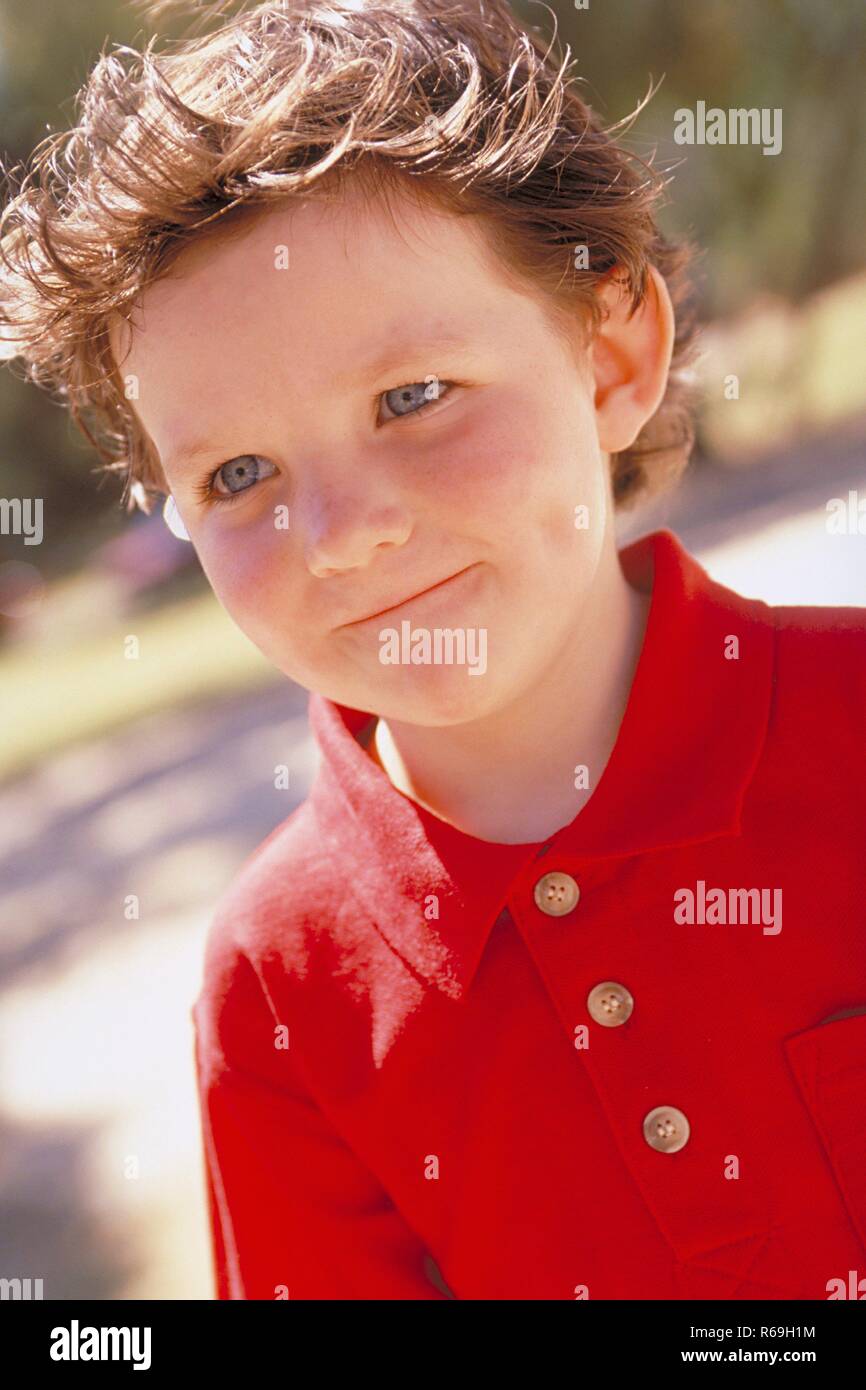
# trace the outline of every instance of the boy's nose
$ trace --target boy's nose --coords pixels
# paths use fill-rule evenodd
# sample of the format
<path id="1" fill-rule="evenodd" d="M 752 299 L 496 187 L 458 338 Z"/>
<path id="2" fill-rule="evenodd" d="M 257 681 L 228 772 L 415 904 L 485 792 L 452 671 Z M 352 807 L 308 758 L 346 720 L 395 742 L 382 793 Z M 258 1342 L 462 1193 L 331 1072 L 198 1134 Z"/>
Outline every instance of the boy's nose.
<path id="1" fill-rule="evenodd" d="M 355 493 L 348 495 L 344 493 L 320 496 L 310 505 L 294 508 L 293 528 L 301 529 L 305 559 L 310 573 L 321 579 L 354 568 L 363 568 L 370 563 L 377 551 L 403 545 L 411 535 L 412 519 L 406 507 L 392 501 L 383 502 Z"/>

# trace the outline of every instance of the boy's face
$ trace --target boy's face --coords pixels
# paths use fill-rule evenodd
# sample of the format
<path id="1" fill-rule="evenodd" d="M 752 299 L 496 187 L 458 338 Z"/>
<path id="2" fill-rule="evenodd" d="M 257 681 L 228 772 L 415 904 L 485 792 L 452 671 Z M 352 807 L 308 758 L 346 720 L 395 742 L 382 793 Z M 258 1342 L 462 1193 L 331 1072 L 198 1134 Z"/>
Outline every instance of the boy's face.
<path id="1" fill-rule="evenodd" d="M 346 198 L 329 207 L 317 202 L 268 210 L 248 225 L 185 250 L 167 277 L 145 291 L 131 337 L 117 321 L 111 334 L 122 377 L 137 377 L 136 410 L 159 454 L 168 485 L 214 591 L 242 630 L 286 676 L 343 704 L 414 724 L 444 726 L 491 714 L 538 683 L 580 629 L 581 615 L 601 584 L 611 506 L 588 353 L 568 346 L 554 331 L 540 304 L 505 281 L 468 222 L 400 199 L 394 218 L 385 203 Z M 407 621 L 416 630 L 457 629 L 486 632 L 486 670 L 473 678 L 468 664 L 382 664 L 380 634 Z M 589 529 L 575 527 L 575 507 L 588 507 Z"/>

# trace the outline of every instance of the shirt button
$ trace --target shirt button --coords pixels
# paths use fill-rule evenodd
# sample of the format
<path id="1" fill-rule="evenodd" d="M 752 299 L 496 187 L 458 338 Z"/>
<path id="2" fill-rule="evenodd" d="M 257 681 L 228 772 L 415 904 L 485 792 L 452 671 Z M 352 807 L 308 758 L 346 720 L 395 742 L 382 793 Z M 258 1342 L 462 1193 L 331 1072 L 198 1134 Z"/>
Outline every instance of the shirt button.
<path id="1" fill-rule="evenodd" d="M 542 876 L 535 885 L 534 898 L 536 905 L 546 914 L 555 916 L 564 915 L 572 911 L 579 900 L 580 892 L 578 885 L 574 878 L 564 872 L 554 871 Z"/>
<path id="2" fill-rule="evenodd" d="M 659 1152 L 670 1153 L 680 1150 L 688 1141 L 690 1133 L 689 1123 L 684 1113 L 676 1107 L 662 1106 L 653 1109 L 644 1117 L 643 1130 L 644 1137 L 649 1146 Z"/>
<path id="3" fill-rule="evenodd" d="M 633 997 L 623 985 L 612 981 L 607 981 L 595 986 L 589 993 L 587 999 L 587 1008 L 594 1021 L 606 1027 L 616 1027 L 626 1022 L 632 1013 L 634 1005 Z"/>

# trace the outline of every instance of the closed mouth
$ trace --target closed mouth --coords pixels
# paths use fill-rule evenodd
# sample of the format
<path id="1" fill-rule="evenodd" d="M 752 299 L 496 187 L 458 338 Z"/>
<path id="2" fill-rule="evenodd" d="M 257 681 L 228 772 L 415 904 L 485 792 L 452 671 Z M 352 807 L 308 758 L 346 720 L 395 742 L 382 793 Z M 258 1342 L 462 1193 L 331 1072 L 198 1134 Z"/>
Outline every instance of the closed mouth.
<path id="1" fill-rule="evenodd" d="M 387 607 L 364 617 L 342 625 L 344 627 L 350 627 L 357 626 L 395 611 L 416 599 L 440 589 L 475 566 L 470 565 L 427 588 L 410 595 Z"/>

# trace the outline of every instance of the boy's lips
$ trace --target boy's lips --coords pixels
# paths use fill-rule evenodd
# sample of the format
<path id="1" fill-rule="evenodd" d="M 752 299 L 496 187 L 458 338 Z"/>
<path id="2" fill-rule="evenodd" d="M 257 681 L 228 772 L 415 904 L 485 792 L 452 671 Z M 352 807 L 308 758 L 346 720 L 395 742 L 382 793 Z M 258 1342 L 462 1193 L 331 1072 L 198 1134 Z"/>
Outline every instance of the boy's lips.
<path id="1" fill-rule="evenodd" d="M 347 628 L 356 627 L 395 612 L 407 604 L 426 595 L 442 589 L 453 581 L 477 566 L 472 564 L 419 591 L 400 599 L 396 602 L 363 617 L 340 625 L 340 627 Z"/>

